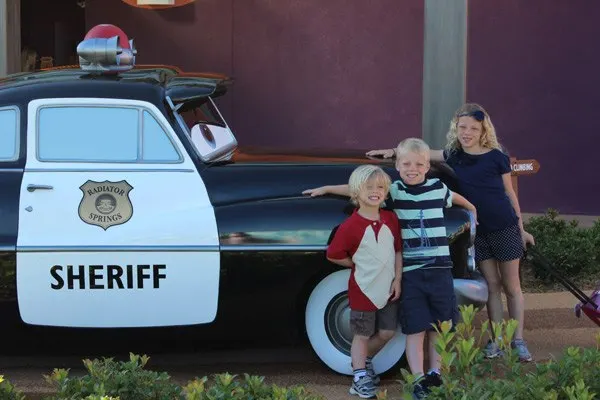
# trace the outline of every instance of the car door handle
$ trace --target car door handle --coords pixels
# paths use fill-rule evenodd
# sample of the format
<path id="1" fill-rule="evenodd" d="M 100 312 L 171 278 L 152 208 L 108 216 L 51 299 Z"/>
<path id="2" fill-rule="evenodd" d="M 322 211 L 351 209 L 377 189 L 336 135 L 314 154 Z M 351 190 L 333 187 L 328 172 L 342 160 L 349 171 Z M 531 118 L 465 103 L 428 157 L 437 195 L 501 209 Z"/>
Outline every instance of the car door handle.
<path id="1" fill-rule="evenodd" d="M 40 185 L 34 184 L 30 184 L 27 186 L 27 190 L 30 192 L 32 192 L 36 190 L 52 190 L 53 188 L 53 186 L 47 185 Z"/>

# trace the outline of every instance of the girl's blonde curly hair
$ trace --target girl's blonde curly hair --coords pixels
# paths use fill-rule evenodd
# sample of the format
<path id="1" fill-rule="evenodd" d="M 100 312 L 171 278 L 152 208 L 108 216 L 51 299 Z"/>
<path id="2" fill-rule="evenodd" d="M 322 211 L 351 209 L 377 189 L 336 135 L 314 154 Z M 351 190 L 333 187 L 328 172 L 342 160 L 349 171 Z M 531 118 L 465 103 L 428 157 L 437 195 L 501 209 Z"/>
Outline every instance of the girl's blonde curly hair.
<path id="1" fill-rule="evenodd" d="M 447 140 L 446 149 L 451 152 L 462 148 L 458 139 L 457 132 L 458 131 L 457 126 L 459 118 L 463 116 L 470 116 L 478 120 L 478 116 L 482 114 L 484 117 L 482 121 L 482 134 L 480 140 L 480 145 L 486 148 L 503 150 L 501 145 L 499 144 L 494 126 L 488 113 L 483 107 L 475 103 L 466 103 L 456 111 L 450 123 L 449 130 L 447 134 Z"/>

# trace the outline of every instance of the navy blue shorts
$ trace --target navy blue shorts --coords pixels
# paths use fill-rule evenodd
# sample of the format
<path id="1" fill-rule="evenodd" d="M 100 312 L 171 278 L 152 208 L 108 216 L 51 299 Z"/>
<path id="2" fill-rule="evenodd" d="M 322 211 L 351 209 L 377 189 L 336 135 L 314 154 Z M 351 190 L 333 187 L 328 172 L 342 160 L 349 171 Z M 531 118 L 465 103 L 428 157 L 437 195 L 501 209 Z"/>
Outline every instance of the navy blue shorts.
<path id="1" fill-rule="evenodd" d="M 475 261 L 478 262 L 489 259 L 494 259 L 503 262 L 509 261 L 522 258 L 524 254 L 521 231 L 519 226 L 515 224 L 501 230 L 483 234 L 477 233 L 474 243 L 475 249 Z"/>
<path id="2" fill-rule="evenodd" d="M 402 273 L 399 319 L 403 334 L 414 334 L 426 331 L 435 330 L 432 324 L 437 325 L 441 322 L 451 320 L 454 327 L 457 323 L 458 311 L 454 289 L 452 272 L 451 268 L 434 268 L 430 269 L 418 269 Z"/>

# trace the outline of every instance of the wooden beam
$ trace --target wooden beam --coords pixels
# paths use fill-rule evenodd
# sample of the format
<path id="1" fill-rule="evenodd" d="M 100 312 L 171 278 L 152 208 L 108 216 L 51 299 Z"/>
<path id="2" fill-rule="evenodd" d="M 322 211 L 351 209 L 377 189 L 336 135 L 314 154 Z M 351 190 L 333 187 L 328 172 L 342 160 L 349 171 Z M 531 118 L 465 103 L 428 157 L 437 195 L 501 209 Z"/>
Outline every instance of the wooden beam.
<path id="1" fill-rule="evenodd" d="M 20 28 L 21 24 L 20 7 L 20 0 L 0 0 L 0 77 L 21 71 L 21 35 Z"/>
<path id="2" fill-rule="evenodd" d="M 21 72 L 21 0 L 7 0 L 7 18 L 8 22 L 7 27 L 7 36 L 8 40 L 7 53 L 7 73 L 10 74 Z"/>

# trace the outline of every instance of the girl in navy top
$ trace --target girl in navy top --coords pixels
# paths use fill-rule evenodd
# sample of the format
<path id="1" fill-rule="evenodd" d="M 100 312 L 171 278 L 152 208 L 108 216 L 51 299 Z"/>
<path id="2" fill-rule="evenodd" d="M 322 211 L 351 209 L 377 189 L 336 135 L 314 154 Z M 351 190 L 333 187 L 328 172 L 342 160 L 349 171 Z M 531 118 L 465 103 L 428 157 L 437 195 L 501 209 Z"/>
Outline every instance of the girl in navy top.
<path id="1" fill-rule="evenodd" d="M 512 186 L 510 161 L 499 145 L 491 118 L 482 106 L 475 104 L 465 104 L 457 110 L 451 122 L 447 138 L 448 142 L 445 150 L 431 150 L 431 161 L 445 161 L 456 173 L 458 180 L 458 192 L 465 197 L 476 207 L 478 223 L 475 245 L 476 261 L 488 284 L 489 295 L 487 305 L 489 320 L 501 323 L 503 316 L 503 309 L 501 297 L 502 287 L 506 293 L 509 315 L 519 323 L 511 346 L 517 349 L 521 361 L 531 361 L 532 357 L 523 338 L 524 308 L 524 299 L 520 284 L 519 263 L 527 243 L 535 244 L 533 236 L 524 230 L 518 200 Z M 484 351 L 487 358 L 493 358 L 503 355 L 496 341 L 490 340 Z M 368 151 L 368 156 L 381 155 L 387 158 L 394 156 L 394 149 Z"/>

